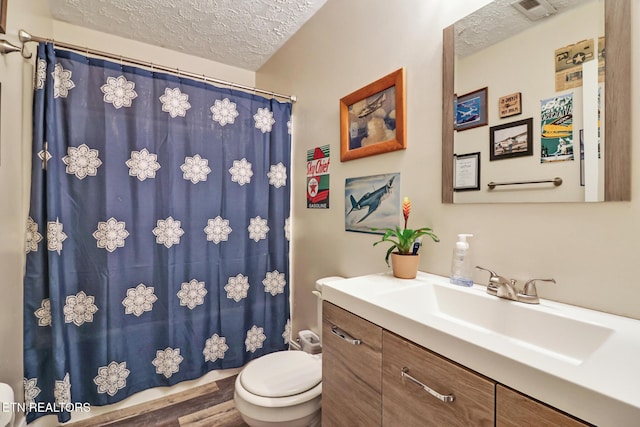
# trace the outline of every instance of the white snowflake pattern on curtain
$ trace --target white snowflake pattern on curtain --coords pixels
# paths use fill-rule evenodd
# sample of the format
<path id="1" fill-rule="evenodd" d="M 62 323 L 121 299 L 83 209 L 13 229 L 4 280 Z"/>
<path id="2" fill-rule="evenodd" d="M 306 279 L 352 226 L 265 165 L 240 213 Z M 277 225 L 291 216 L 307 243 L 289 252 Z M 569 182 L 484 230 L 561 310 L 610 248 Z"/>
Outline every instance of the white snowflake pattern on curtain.
<path id="1" fill-rule="evenodd" d="M 38 224 L 30 217 L 27 218 L 26 243 L 25 250 L 27 254 L 32 251 L 36 252 L 38 249 L 38 244 L 42 241 L 43 237 L 38 231 Z"/>
<path id="2" fill-rule="evenodd" d="M 169 378 L 175 373 L 179 372 L 179 365 L 184 360 L 180 353 L 180 349 L 178 348 L 174 349 L 168 346 L 165 350 L 159 350 L 156 352 L 156 356 L 152 362 L 152 365 L 156 367 L 156 373 L 163 375 L 167 378 Z"/>
<path id="3" fill-rule="evenodd" d="M 229 170 L 231 177 L 232 181 L 237 183 L 242 186 L 251 182 L 251 177 L 253 176 L 252 165 L 246 158 L 239 160 L 234 160 L 233 165 Z"/>
<path id="4" fill-rule="evenodd" d="M 59 222 L 59 219 L 56 219 L 56 222 L 47 222 L 47 242 L 48 250 L 57 252 L 59 256 L 63 248 L 63 242 L 67 239 L 67 235 L 63 231 L 63 224 Z"/>
<path id="5" fill-rule="evenodd" d="M 65 323 L 73 323 L 77 326 L 81 326 L 86 322 L 93 322 L 93 316 L 98 310 L 97 306 L 94 303 L 95 299 L 94 296 L 87 296 L 83 290 L 74 295 L 67 296 L 65 300 L 66 302 L 63 308 L 63 312 L 65 320 Z"/>
<path id="6" fill-rule="evenodd" d="M 44 85 L 47 77 L 46 74 L 46 69 L 47 65 L 45 60 L 38 58 L 36 68 L 34 86 L 36 90 L 40 90 L 44 88 Z"/>
<path id="7" fill-rule="evenodd" d="M 96 176 L 98 168 L 102 165 L 102 161 L 99 158 L 99 150 L 89 148 L 86 144 L 82 144 L 78 147 L 69 147 L 67 155 L 62 158 L 63 162 L 67 165 L 66 169 L 66 173 L 74 175 L 81 180 L 89 176 Z"/>
<path id="8" fill-rule="evenodd" d="M 181 221 L 176 220 L 171 216 L 170 216 L 164 220 L 157 220 L 157 226 L 153 229 L 153 233 L 156 237 L 156 242 L 163 245 L 168 248 L 169 248 L 180 243 L 180 237 L 184 234 L 184 230 L 181 227 Z"/>
<path id="9" fill-rule="evenodd" d="M 292 327 L 290 319 L 287 319 L 287 321 L 285 325 L 284 331 L 282 334 L 283 340 L 285 345 L 289 344 L 291 340 L 292 331 Z"/>
<path id="10" fill-rule="evenodd" d="M 217 244 L 224 241 L 228 241 L 228 238 L 233 229 L 229 225 L 229 220 L 223 218 L 218 216 L 213 219 L 208 219 L 207 225 L 204 229 L 204 231 L 207 236 L 207 240 Z"/>
<path id="11" fill-rule="evenodd" d="M 214 362 L 219 359 L 224 359 L 225 354 L 229 348 L 226 342 L 226 338 L 218 336 L 218 334 L 214 334 L 206 340 L 204 349 L 203 354 L 205 362 L 209 361 Z"/>
<path id="12" fill-rule="evenodd" d="M 225 126 L 227 124 L 233 124 L 236 118 L 239 114 L 237 110 L 236 103 L 232 102 L 227 98 L 222 99 L 224 100 L 216 100 L 210 110 L 212 113 L 212 120 L 219 123 L 221 126 Z"/>
<path id="13" fill-rule="evenodd" d="M 182 282 L 180 291 L 178 291 L 177 295 L 180 301 L 180 306 L 185 306 L 192 310 L 199 305 L 204 304 L 204 298 L 208 292 L 205 287 L 205 283 L 196 279 L 193 279 L 188 282 Z"/>
<path id="14" fill-rule="evenodd" d="M 133 314 L 137 317 L 141 316 L 144 312 L 150 312 L 153 308 L 153 304 L 158 300 L 154 292 L 154 287 L 148 287 L 141 283 L 134 288 L 127 289 L 126 296 L 123 300 L 122 303 L 125 308 L 125 314 Z"/>
<path id="15" fill-rule="evenodd" d="M 108 77 L 105 84 L 100 87 L 100 88 L 104 95 L 103 99 L 105 103 L 110 103 L 117 109 L 124 107 L 131 107 L 133 99 L 135 99 L 138 95 L 134 89 L 135 87 L 135 83 L 129 81 L 122 75 L 116 78 L 112 77 Z"/>
<path id="16" fill-rule="evenodd" d="M 32 378 L 28 379 L 23 377 L 24 400 L 28 407 L 32 406 L 35 402 L 35 400 L 41 392 L 41 389 L 37 385 L 37 378 Z"/>
<path id="17" fill-rule="evenodd" d="M 247 333 L 245 341 L 246 351 L 253 353 L 259 349 L 263 347 L 263 344 L 266 339 L 266 335 L 264 335 L 264 328 L 253 325 L 251 329 L 247 331 Z"/>
<path id="18" fill-rule="evenodd" d="M 240 301 L 248 296 L 248 290 L 250 286 L 248 282 L 248 277 L 246 277 L 242 274 L 238 274 L 234 277 L 229 277 L 227 284 L 224 287 L 224 289 L 227 293 L 227 298 L 232 299 L 236 302 Z"/>
<path id="19" fill-rule="evenodd" d="M 264 219 L 259 216 L 254 217 L 256 218 L 250 218 L 250 223 L 247 228 L 249 233 L 249 238 L 257 242 L 261 240 L 266 239 L 266 236 L 270 229 L 267 225 L 267 219 Z"/>
<path id="20" fill-rule="evenodd" d="M 285 219 L 284 231 L 286 240 L 289 241 L 290 241 L 291 237 L 291 222 L 289 217 Z"/>
<path id="21" fill-rule="evenodd" d="M 199 182 L 207 180 L 207 175 L 212 172 L 208 165 L 208 160 L 202 158 L 198 153 L 192 157 L 185 157 L 185 162 L 179 167 L 183 173 L 183 178 L 191 183 L 196 184 Z"/>
<path id="22" fill-rule="evenodd" d="M 146 148 L 139 151 L 132 151 L 131 156 L 125 163 L 129 168 L 129 175 L 133 177 L 137 177 L 141 182 L 148 178 L 155 178 L 157 172 L 161 167 L 157 160 L 157 155 L 149 152 Z"/>
<path id="23" fill-rule="evenodd" d="M 33 313 L 38 319 L 38 326 L 51 326 L 52 317 L 51 316 L 51 304 L 49 298 L 42 299 L 41 306 Z"/>
<path id="24" fill-rule="evenodd" d="M 63 406 L 67 404 L 71 403 L 71 386 L 69 377 L 69 373 L 67 372 L 62 380 L 56 380 L 54 387 L 54 398 L 57 405 Z"/>
<path id="25" fill-rule="evenodd" d="M 262 133 L 266 133 L 272 131 L 272 126 L 275 122 L 273 115 L 273 113 L 266 108 L 258 108 L 257 113 L 253 116 L 255 123 L 255 127 L 261 130 Z"/>
<path id="26" fill-rule="evenodd" d="M 106 393 L 111 396 L 114 396 L 118 391 L 126 386 L 126 380 L 131 372 L 126 367 L 127 365 L 125 361 L 120 363 L 113 361 L 106 366 L 98 367 L 98 374 L 94 379 L 94 383 L 96 384 L 98 393 Z"/>
<path id="27" fill-rule="evenodd" d="M 105 222 L 98 222 L 97 230 L 93 233 L 93 237 L 97 240 L 97 247 L 105 249 L 109 252 L 113 252 L 118 248 L 125 246 L 125 239 L 129 236 L 129 232 L 125 228 L 126 224 L 122 221 L 119 221 L 113 217 L 111 217 Z"/>
<path id="28" fill-rule="evenodd" d="M 186 112 L 191 108 L 191 104 L 188 101 L 189 97 L 187 94 L 183 94 L 179 88 L 165 88 L 164 94 L 158 98 L 162 104 L 162 111 L 168 112 L 171 117 L 175 118 L 179 116 L 184 117 L 186 116 Z"/>
<path id="29" fill-rule="evenodd" d="M 57 63 L 54 67 L 54 70 L 52 74 L 54 79 L 54 98 L 65 98 L 69 95 L 69 91 L 75 87 L 75 83 L 71 80 L 72 72 L 63 68 L 61 64 Z"/>
<path id="30" fill-rule="evenodd" d="M 273 296 L 283 293 L 286 283 L 285 277 L 284 273 L 280 273 L 277 269 L 271 272 L 267 272 L 265 277 L 262 282 L 265 288 L 265 292 L 269 293 Z"/>
<path id="31" fill-rule="evenodd" d="M 270 170 L 267 174 L 269 180 L 269 184 L 272 185 L 276 188 L 284 187 L 286 185 L 286 181 L 287 177 L 286 168 L 281 162 L 276 165 L 271 165 Z"/>

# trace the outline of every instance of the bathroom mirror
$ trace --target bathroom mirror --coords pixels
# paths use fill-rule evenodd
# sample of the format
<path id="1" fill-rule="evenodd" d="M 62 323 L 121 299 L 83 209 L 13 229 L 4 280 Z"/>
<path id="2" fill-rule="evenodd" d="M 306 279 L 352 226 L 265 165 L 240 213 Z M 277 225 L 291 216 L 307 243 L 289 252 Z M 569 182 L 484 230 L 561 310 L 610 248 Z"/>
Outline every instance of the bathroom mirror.
<path id="1" fill-rule="evenodd" d="M 631 138 L 630 47 L 631 41 L 630 0 L 535 0 L 520 2 L 513 0 L 496 0 L 443 30 L 442 203 L 580 202 L 591 201 L 630 201 L 631 159 L 630 154 Z M 539 12 L 547 4 L 559 12 L 530 22 L 529 28 L 506 32 L 512 21 L 526 17 L 511 4 L 522 3 Z M 456 161 L 458 157 L 480 152 L 478 164 L 480 188 L 470 191 L 456 186 L 456 181 L 465 182 L 469 162 Z M 565 119 L 547 117 L 548 105 L 561 103 L 572 100 L 575 122 L 563 123 Z M 464 39 L 469 44 L 483 44 L 470 53 L 461 51 Z M 544 148 L 547 137 L 556 138 L 556 146 Z M 581 79 L 579 86 L 572 83 L 577 75 Z M 468 126 L 475 119 L 479 120 L 477 126 Z"/>

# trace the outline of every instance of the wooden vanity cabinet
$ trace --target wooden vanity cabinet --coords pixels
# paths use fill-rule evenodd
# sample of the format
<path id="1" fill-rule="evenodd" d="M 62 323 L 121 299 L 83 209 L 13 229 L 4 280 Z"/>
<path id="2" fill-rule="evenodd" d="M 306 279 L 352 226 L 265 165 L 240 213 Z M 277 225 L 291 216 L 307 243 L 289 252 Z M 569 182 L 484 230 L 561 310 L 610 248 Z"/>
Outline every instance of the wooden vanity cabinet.
<path id="1" fill-rule="evenodd" d="M 520 393 L 499 384 L 496 389 L 496 427 L 519 427 L 531 425 L 538 427 L 582 427 L 591 425 L 582 422 L 557 410 Z"/>
<path id="2" fill-rule="evenodd" d="M 323 339 L 323 372 L 322 423 L 323 427 L 364 426 L 362 427 L 381 426 L 381 412 L 382 328 L 367 321 L 324 300 L 322 333 Z"/>
<path id="3" fill-rule="evenodd" d="M 329 302 L 323 301 L 323 362 L 322 427 L 373 427 L 377 426 L 428 427 L 482 426 L 513 427 L 533 426 L 540 427 L 582 427 L 590 425 L 500 384 L 382 328 Z M 433 390 L 442 397 L 454 396 L 453 402 L 445 402 L 430 394 L 423 386 Z"/>
<path id="4" fill-rule="evenodd" d="M 495 382 L 452 362 L 396 335 L 384 330 L 383 335 L 383 426 L 422 426 L 426 427 L 457 426 L 463 427 L 474 426 L 494 426 L 495 390 Z M 442 396 L 436 397 L 425 390 L 425 386 Z"/>

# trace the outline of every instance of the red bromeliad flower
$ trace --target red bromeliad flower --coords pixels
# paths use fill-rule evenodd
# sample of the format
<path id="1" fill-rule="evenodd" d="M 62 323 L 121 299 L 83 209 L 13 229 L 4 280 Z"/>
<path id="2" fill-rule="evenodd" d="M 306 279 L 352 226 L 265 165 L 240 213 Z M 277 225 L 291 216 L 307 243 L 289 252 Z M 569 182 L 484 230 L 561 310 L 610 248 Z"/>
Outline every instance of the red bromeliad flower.
<path id="1" fill-rule="evenodd" d="M 404 197 L 402 204 L 402 210 L 404 218 L 404 227 L 406 230 L 407 226 L 408 220 L 410 214 L 411 208 L 411 203 L 409 198 L 408 197 Z"/>
<path id="2" fill-rule="evenodd" d="M 395 252 L 404 255 L 408 255 L 412 254 L 412 248 L 417 238 L 426 235 L 432 238 L 433 242 L 439 242 L 439 238 L 434 234 L 432 229 L 427 227 L 422 227 L 414 230 L 407 228 L 408 219 L 411 211 L 411 203 L 409 197 L 403 197 L 402 210 L 404 218 L 404 230 L 397 225 L 393 228 L 371 228 L 372 231 L 385 231 L 381 239 L 373 244 L 375 246 L 380 243 L 387 242 L 391 244 L 386 253 L 385 260 L 389 266 L 389 258 L 392 252 Z"/>

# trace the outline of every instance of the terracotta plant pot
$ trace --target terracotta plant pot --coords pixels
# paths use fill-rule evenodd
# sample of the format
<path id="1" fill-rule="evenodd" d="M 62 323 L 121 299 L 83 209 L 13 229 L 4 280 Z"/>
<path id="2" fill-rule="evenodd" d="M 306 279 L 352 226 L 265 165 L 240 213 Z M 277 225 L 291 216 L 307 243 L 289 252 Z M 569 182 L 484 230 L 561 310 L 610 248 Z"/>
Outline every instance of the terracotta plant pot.
<path id="1" fill-rule="evenodd" d="M 391 263 L 394 276 L 399 278 L 408 279 L 412 279 L 416 277 L 418 269 L 420 258 L 420 254 L 412 255 L 402 255 L 395 252 L 391 254 Z"/>

